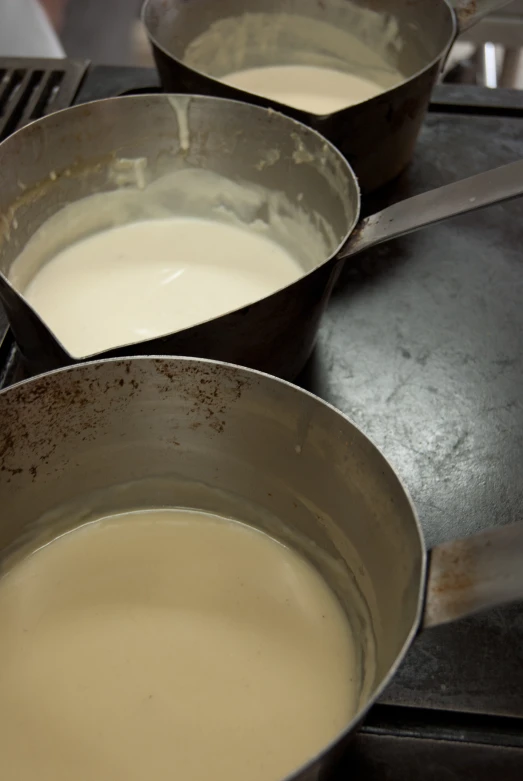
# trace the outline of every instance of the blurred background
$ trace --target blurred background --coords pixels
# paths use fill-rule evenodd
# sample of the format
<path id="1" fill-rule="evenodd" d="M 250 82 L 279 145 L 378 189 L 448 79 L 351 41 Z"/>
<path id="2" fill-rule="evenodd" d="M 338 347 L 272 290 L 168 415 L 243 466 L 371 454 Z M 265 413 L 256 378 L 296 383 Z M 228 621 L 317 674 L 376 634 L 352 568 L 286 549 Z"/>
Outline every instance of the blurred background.
<path id="1" fill-rule="evenodd" d="M 86 59 L 99 64 L 153 66 L 147 42 L 139 20 L 141 0 L 0 0 L 0 56 L 63 56 Z M 523 0 L 514 0 L 506 8 L 482 21 L 456 43 L 449 59 L 444 77 L 446 81 L 481 85 L 489 87 L 509 87 L 523 89 Z"/>

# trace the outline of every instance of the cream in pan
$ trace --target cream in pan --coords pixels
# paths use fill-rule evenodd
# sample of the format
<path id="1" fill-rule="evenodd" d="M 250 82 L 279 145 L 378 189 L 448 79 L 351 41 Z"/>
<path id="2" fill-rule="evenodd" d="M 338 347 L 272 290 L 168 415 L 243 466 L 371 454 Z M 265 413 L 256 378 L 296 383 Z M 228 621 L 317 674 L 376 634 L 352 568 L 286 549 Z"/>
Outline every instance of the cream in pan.
<path id="1" fill-rule="evenodd" d="M 274 100 L 292 107 L 320 115 L 331 113 L 374 97 L 387 89 L 377 82 L 359 75 L 329 68 L 300 65 L 283 65 L 252 68 L 238 71 L 225 75 L 221 80 L 234 87 Z M 402 78 L 398 73 L 398 84 Z"/>
<path id="2" fill-rule="evenodd" d="M 355 714 L 360 688 L 353 636 L 340 604 L 318 572 L 301 556 L 259 531 L 230 520 L 192 511 L 158 510 L 123 514 L 96 521 L 64 535 L 7 569 L 0 582 L 0 777 L 20 781 L 148 781 L 173 777 L 201 781 L 279 781 L 327 745 Z"/>
<path id="3" fill-rule="evenodd" d="M 249 229 L 208 219 L 173 217 L 164 219 L 144 220 L 102 231 L 70 245 L 41 267 L 24 291 L 25 297 L 72 355 L 81 357 L 133 342 L 141 341 L 187 328 L 254 302 L 297 280 L 305 272 L 285 249 L 268 237 Z"/>

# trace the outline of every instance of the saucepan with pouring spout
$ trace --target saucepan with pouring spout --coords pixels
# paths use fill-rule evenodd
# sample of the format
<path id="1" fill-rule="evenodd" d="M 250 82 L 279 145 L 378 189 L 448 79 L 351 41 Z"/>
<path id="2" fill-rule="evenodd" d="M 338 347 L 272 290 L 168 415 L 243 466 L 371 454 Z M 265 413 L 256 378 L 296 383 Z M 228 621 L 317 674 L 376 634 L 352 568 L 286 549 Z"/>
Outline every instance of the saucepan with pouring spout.
<path id="1" fill-rule="evenodd" d="M 523 524 L 517 523 L 434 548 L 427 557 L 420 523 L 408 494 L 385 457 L 348 418 L 318 398 L 283 381 L 240 367 L 197 359 L 159 358 L 114 359 L 84 364 L 45 374 L 0 392 L 0 500 L 3 512 L 0 534 L 1 553 L 38 535 L 56 536 L 59 522 L 86 523 L 91 518 L 144 507 L 187 507 L 236 518 L 266 532 L 302 554 L 317 568 L 338 598 L 352 628 L 357 647 L 354 673 L 358 688 L 357 704 L 342 728 L 318 754 L 301 758 L 309 761 L 289 777 L 301 781 L 323 779 L 361 719 L 390 682 L 419 630 L 454 620 L 483 609 L 523 598 Z M 103 731 L 97 729 L 74 743 L 74 732 L 66 735 L 59 709 L 35 711 L 35 719 L 51 716 L 50 728 L 75 747 L 95 746 Z M 110 756 L 110 728 L 98 756 Z M 173 753 L 177 746 L 175 730 L 170 737 Z M 250 766 L 237 776 L 249 779 Z M 35 687 L 40 696 L 53 688 Z M 100 573 L 112 563 L 105 557 Z M 198 688 L 200 707 L 207 707 Z M 167 686 L 161 697 L 172 696 Z"/>
<path id="2" fill-rule="evenodd" d="M 312 351 L 320 319 L 343 261 L 372 245 L 462 213 L 523 194 L 523 160 L 403 201 L 359 222 L 360 194 L 356 176 L 341 153 L 317 132 L 281 114 L 256 106 L 212 97 L 155 95 L 115 98 L 66 109 L 26 126 L 0 144 L 0 297 L 28 369 L 34 373 L 100 357 L 161 354 L 197 356 L 232 362 L 292 380 L 300 372 Z M 295 281 L 243 307 L 186 328 L 126 344 L 119 342 L 91 355 L 76 355 L 67 348 L 67 333 L 56 335 L 27 301 L 24 292 L 38 270 L 60 250 L 89 235 L 120 224 L 175 214 L 216 219 L 269 236 L 300 264 Z M 96 319 L 101 329 L 117 309 L 118 295 L 104 309 L 95 302 L 88 322 L 79 324 L 87 330 Z M 211 256 L 214 248 L 202 245 L 202 255 Z M 57 284 L 56 295 L 70 295 Z M 141 304 L 139 295 L 135 303 L 138 320 Z M 169 253 L 183 252 L 174 245 Z"/>
<path id="3" fill-rule="evenodd" d="M 399 174 L 410 161 L 432 90 L 456 36 L 491 11 L 504 6 L 509 0 L 394 0 L 196 0 L 145 0 L 142 17 L 150 40 L 163 87 L 168 91 L 213 95 L 249 101 L 281 111 L 318 130 L 344 153 L 356 173 L 363 193 L 371 192 Z M 356 94 L 350 79 L 340 80 L 339 72 L 367 78 L 376 89 Z M 330 69 L 330 83 L 325 75 L 314 87 L 314 72 L 298 74 L 296 67 Z M 262 68 L 278 68 L 263 75 Z M 293 78 L 282 67 L 294 69 Z"/>

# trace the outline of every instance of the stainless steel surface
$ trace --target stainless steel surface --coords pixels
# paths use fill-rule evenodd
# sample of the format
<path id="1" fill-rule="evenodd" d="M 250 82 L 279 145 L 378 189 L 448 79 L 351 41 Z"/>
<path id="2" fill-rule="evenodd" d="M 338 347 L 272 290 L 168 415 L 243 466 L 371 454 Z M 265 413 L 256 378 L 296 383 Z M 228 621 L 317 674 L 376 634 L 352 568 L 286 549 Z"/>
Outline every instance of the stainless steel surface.
<path id="1" fill-rule="evenodd" d="M 362 694 L 360 712 L 340 737 L 341 744 L 390 678 L 414 636 L 419 618 L 425 574 L 425 553 L 419 525 L 407 493 L 383 456 L 347 418 L 319 399 L 287 383 L 245 369 L 190 359 L 147 358 L 84 364 L 30 380 L 0 392 L 0 501 L 4 519 L 0 527 L 0 550 L 43 531 L 47 512 L 55 530 L 70 523 L 76 509 L 84 521 L 93 514 L 140 506 L 187 506 L 234 516 L 271 533 L 302 551 L 320 569 L 339 597 L 353 623 L 361 657 Z M 298 775 L 299 779 L 317 779 L 327 770 L 341 745 L 338 741 Z"/>
<path id="2" fill-rule="evenodd" d="M 370 247 L 412 232 L 455 216 L 466 213 L 521 196 L 523 192 L 523 160 L 521 160 L 399 202 L 361 221 L 339 253 L 339 257 L 345 259 Z"/>
<path id="3" fill-rule="evenodd" d="M 523 599 L 523 523 L 519 522 L 499 529 L 490 530 L 474 536 L 440 545 L 431 551 L 423 624 L 426 628 L 447 623 L 483 610 Z"/>
<path id="4" fill-rule="evenodd" d="M 362 684 L 360 711 L 336 741 L 292 778 L 308 781 L 324 778 L 358 722 L 395 673 L 417 631 L 425 589 L 426 557 L 420 526 L 408 495 L 384 456 L 347 417 L 310 394 L 277 379 L 234 366 L 190 359 L 136 358 L 86 364 L 43 375 L 0 392 L 0 500 L 5 519 L 0 528 L 0 550 L 4 551 L 48 530 L 50 535 L 100 514 L 144 506 L 186 506 L 237 517 L 297 548 L 315 564 L 336 592 L 354 627 L 359 646 Z M 445 582 L 486 578 L 477 588 L 484 607 L 490 590 L 500 584 L 497 554 L 504 554 L 506 572 L 521 581 L 519 557 L 509 549 L 522 545 L 521 525 L 513 538 L 515 526 L 490 534 L 494 555 L 490 556 L 484 535 L 462 543 L 458 570 L 445 564 Z M 448 546 L 433 552 L 429 599 L 437 592 L 435 562 L 456 549 Z M 496 598 L 516 593 L 497 590 Z"/>
<path id="5" fill-rule="evenodd" d="M 224 0 L 145 0 L 142 17 L 149 36 L 162 83 L 166 90 L 235 98 L 274 108 L 302 121 L 322 133 L 339 148 L 352 165 L 363 193 L 371 192 L 397 176 L 410 161 L 432 90 L 448 52 L 459 30 L 454 12 L 445 0 L 370 0 Z M 329 64 L 342 69 L 353 69 L 350 44 L 337 49 L 335 43 L 344 31 L 354 34 L 374 48 L 382 48 L 385 58 L 406 77 L 402 84 L 358 105 L 321 117 L 224 85 L 219 79 L 228 71 L 267 64 Z M 239 20 L 247 13 L 266 14 L 266 31 L 277 30 L 277 35 L 254 34 L 247 40 L 215 40 L 188 60 L 189 45 L 219 20 Z M 469 27 L 486 11 L 504 5 L 506 0 L 477 1 L 464 0 L 460 13 L 461 22 Z M 292 15 L 313 20 L 307 36 L 299 38 Z M 397 24 L 399 45 L 390 35 Z"/>

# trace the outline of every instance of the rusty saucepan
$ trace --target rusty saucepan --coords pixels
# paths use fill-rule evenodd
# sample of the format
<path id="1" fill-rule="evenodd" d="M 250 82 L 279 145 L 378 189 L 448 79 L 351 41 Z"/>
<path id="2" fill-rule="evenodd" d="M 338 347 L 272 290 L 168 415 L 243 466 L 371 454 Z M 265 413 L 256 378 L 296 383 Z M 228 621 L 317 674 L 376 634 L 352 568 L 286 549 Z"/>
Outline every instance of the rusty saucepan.
<path id="1" fill-rule="evenodd" d="M 518 523 L 434 548 L 427 558 L 421 527 L 408 494 L 385 457 L 347 417 L 309 393 L 280 380 L 239 367 L 196 359 L 136 358 L 89 363 L 46 374 L 0 392 L 0 501 L 3 511 L 0 538 L 1 552 L 43 531 L 44 518 L 59 518 L 61 510 L 76 508 L 82 520 L 144 507 L 188 507 L 236 518 L 265 531 L 297 549 L 317 567 L 337 595 L 354 630 L 358 645 L 359 703 L 352 719 L 330 745 L 292 776 L 296 781 L 313 781 L 324 777 L 366 712 L 390 682 L 420 629 L 452 621 L 481 609 L 523 598 L 523 524 Z"/>
<path id="2" fill-rule="evenodd" d="M 374 190 L 397 176 L 410 161 L 431 93 L 452 44 L 459 33 L 471 26 L 487 13 L 506 4 L 508 0 L 395 0 L 197 0 L 145 0 L 142 16 L 151 44 L 163 87 L 167 91 L 205 94 L 248 101 L 281 111 L 317 130 L 338 147 L 351 164 L 364 194 Z M 224 83 L 220 80 L 232 72 L 268 66 L 293 65 L 323 67 L 373 78 L 374 73 L 366 54 L 369 50 L 381 59 L 380 74 L 389 68 L 396 74 L 381 94 L 349 107 L 323 116 L 294 108 Z"/>
<path id="3" fill-rule="evenodd" d="M 523 162 L 517 162 L 403 201 L 359 222 L 360 196 L 357 179 L 342 154 L 317 132 L 281 114 L 249 104 L 209 97 L 155 95 L 114 98 L 66 109 L 26 126 L 0 145 L 0 296 L 16 339 L 30 372 L 46 371 L 83 360 L 114 356 L 163 354 L 197 356 L 244 365 L 288 379 L 295 378 L 312 352 L 321 316 L 344 259 L 375 244 L 465 212 L 520 195 L 523 191 Z M 23 291 L 40 266 L 65 246 L 93 232 L 147 217 L 153 202 L 163 213 L 239 220 L 246 225 L 262 224 L 265 231 L 289 250 L 302 267 L 303 275 L 297 281 L 246 307 L 190 328 L 92 355 L 76 357 L 69 353 L 24 298 Z M 92 318 L 104 316 L 100 311 L 93 311 Z"/>

